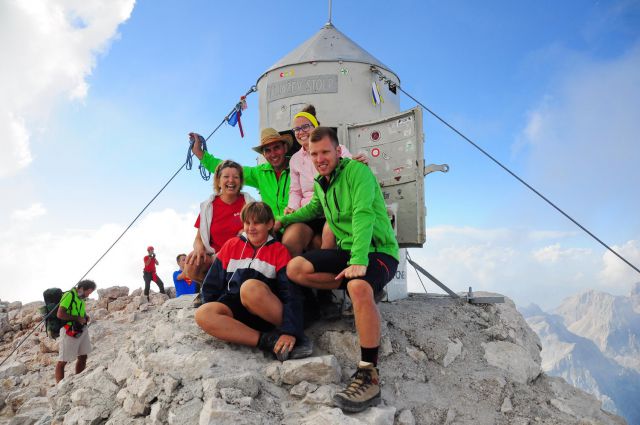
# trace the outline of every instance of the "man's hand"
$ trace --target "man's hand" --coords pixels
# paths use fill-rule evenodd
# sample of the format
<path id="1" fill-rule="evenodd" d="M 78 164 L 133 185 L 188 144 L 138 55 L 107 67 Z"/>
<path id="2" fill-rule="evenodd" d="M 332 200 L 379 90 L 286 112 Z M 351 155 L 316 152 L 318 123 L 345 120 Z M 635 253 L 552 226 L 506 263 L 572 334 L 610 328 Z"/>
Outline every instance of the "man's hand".
<path id="1" fill-rule="evenodd" d="M 296 339 L 293 335 L 282 334 L 277 341 L 274 347 L 274 353 L 279 354 L 277 353 L 282 353 L 286 351 L 290 352 L 292 351 L 296 341 Z"/>
<path id="2" fill-rule="evenodd" d="M 296 210 L 292 209 L 294 208 L 286 207 L 284 211 L 284 214 L 287 215 L 292 213 Z"/>
<path id="3" fill-rule="evenodd" d="M 202 247 L 197 247 L 187 256 L 186 260 L 186 264 L 190 265 L 194 265 L 198 266 L 204 263 L 206 255 L 206 250 Z"/>
<path id="4" fill-rule="evenodd" d="M 273 229 L 274 233 L 278 233 L 281 229 L 283 225 L 282 224 L 280 221 L 275 221 Z"/>
<path id="5" fill-rule="evenodd" d="M 86 318 L 84 317 L 77 317 L 76 321 L 82 325 L 85 325 L 87 322 Z"/>
<path id="6" fill-rule="evenodd" d="M 351 278 L 365 277 L 367 270 L 367 266 L 361 265 L 351 265 L 345 269 L 336 276 L 334 280 L 341 280 L 344 278 L 353 279 Z"/>
<path id="7" fill-rule="evenodd" d="M 193 154 L 201 161 L 204 154 L 204 153 L 202 149 L 201 141 L 200 141 L 202 136 L 201 136 L 197 133 L 193 132 L 189 133 L 189 138 L 192 143 L 193 141 L 192 150 Z"/>
<path id="8" fill-rule="evenodd" d="M 366 154 L 362 153 L 358 153 L 352 157 L 352 159 L 360 162 L 366 165 L 368 164 L 369 160 L 368 156 Z"/>
<path id="9" fill-rule="evenodd" d="M 90 317 L 87 315 L 85 315 L 85 319 L 86 323 L 89 323 L 90 321 Z"/>

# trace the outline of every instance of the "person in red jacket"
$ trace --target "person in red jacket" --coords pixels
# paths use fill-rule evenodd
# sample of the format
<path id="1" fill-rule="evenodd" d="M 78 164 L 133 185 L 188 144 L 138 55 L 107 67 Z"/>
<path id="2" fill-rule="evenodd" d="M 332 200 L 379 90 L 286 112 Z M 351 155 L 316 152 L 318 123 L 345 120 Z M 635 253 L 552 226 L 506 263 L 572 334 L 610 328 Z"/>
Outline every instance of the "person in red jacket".
<path id="1" fill-rule="evenodd" d="M 147 249 L 148 255 L 144 257 L 143 261 L 144 261 L 143 277 L 145 284 L 144 295 L 148 297 L 150 289 L 150 282 L 153 281 L 157 284 L 161 293 L 165 293 L 163 281 L 158 277 L 156 270 L 156 265 L 160 265 L 156 257 L 153 246 L 149 246 Z"/>

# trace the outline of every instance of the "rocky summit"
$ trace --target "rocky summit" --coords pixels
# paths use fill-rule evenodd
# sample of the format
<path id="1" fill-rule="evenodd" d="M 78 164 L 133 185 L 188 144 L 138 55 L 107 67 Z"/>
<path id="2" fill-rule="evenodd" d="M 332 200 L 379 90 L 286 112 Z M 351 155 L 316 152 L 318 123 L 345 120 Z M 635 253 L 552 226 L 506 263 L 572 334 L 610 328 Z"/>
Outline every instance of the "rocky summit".
<path id="1" fill-rule="evenodd" d="M 510 301 L 495 305 L 473 305 L 441 296 L 413 295 L 404 300 L 381 304 L 382 328 L 380 367 L 383 403 L 358 414 L 345 414 L 332 406 L 332 398 L 353 372 L 360 352 L 352 319 L 317 323 L 306 331 L 316 344 L 312 357 L 281 363 L 252 348 L 227 344 L 205 334 L 195 324 L 191 297 L 172 298 L 154 293 L 149 303 L 138 291 L 116 286 L 99 291 L 99 300 L 88 300 L 87 312 L 92 318 L 90 330 L 93 347 L 85 372 L 75 376 L 72 364 L 68 365 L 66 378 L 55 386 L 54 367 L 57 360 L 57 342 L 48 338 L 43 330 L 38 328 L 0 369 L 0 424 L 346 424 L 582 424 L 625 424 L 624 419 L 603 411 L 598 400 L 561 380 L 541 373 L 540 341 Z M 41 319 L 38 308 L 43 303 L 0 302 L 0 355 L 4 358 Z"/>

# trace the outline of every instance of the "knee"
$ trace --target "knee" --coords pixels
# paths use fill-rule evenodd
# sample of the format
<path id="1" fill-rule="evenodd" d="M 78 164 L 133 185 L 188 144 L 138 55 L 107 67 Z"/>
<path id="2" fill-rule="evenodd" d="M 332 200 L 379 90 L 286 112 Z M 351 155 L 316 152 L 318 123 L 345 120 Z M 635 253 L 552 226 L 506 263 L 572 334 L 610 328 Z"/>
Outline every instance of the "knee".
<path id="1" fill-rule="evenodd" d="M 255 279 L 249 279 L 242 284 L 240 290 L 240 299 L 242 303 L 245 307 L 249 307 L 264 300 L 265 295 L 265 291 L 269 290 L 265 283 L 259 280 Z"/>
<path id="2" fill-rule="evenodd" d="M 196 323 L 199 327 L 203 329 L 206 327 L 210 327 L 212 321 L 211 319 L 213 315 L 217 314 L 213 305 L 213 303 L 207 303 L 202 305 L 196 310 L 195 315 L 195 319 Z"/>
<path id="3" fill-rule="evenodd" d="M 357 279 L 348 282 L 347 287 L 348 292 L 351 299 L 354 305 L 369 302 L 374 303 L 374 297 L 373 290 L 369 283 L 363 280 Z"/>
<path id="4" fill-rule="evenodd" d="M 304 281 L 305 274 L 313 273 L 314 269 L 312 264 L 307 260 L 299 255 L 288 262 L 287 267 L 287 277 L 291 280 L 296 283 L 300 283 Z"/>

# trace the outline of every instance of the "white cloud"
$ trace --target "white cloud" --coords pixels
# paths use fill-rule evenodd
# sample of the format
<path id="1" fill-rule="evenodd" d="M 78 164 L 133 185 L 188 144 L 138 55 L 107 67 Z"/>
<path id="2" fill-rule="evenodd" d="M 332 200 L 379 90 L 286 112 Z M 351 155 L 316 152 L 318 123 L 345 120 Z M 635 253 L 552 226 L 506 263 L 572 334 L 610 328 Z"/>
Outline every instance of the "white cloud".
<path id="1" fill-rule="evenodd" d="M 603 270 L 599 274 L 602 282 L 613 289 L 617 289 L 625 291 L 634 283 L 640 281 L 640 275 L 611 252 L 607 250 L 602 256 L 602 260 L 604 264 Z M 612 246 L 613 249 L 637 267 L 640 267 L 640 242 L 636 240 L 631 240 L 620 246 Z"/>
<path id="2" fill-rule="evenodd" d="M 0 285 L 0 298 L 4 300 L 32 301 L 41 299 L 43 289 L 54 286 L 66 289 L 73 286 L 118 237 L 126 226 L 119 224 L 105 224 L 96 229 L 66 229 L 41 233 L 30 231 L 23 226 L 16 226 L 0 234 L 0 276 L 13 276 L 18 285 Z M 196 210 L 180 213 L 170 209 L 147 214 L 136 224 L 89 274 L 88 278 L 94 279 L 100 288 L 122 284 L 133 289 L 143 286 L 142 273 L 143 259 L 148 245 L 154 245 L 159 261 L 158 274 L 167 286 L 173 286 L 172 272 L 177 269 L 175 257 L 178 253 L 187 252 L 191 249 L 196 230 L 193 226 Z"/>
<path id="3" fill-rule="evenodd" d="M 32 0 L 28 1 L 10 0 L 0 3 L 0 49 L 4 58 L 0 67 L 0 127 L 0 150 L 4 153 L 0 158 L 0 178 L 10 175 L 27 166 L 32 160 L 29 141 L 32 133 L 29 129 L 37 123 L 40 128 L 56 102 L 63 98 L 81 99 L 86 96 L 88 88 L 87 78 L 94 68 L 96 55 L 105 50 L 115 35 L 118 26 L 130 17 L 135 0 Z"/>
<path id="4" fill-rule="evenodd" d="M 23 209 L 14 210 L 11 215 L 12 219 L 20 221 L 29 221 L 35 218 L 45 215 L 47 211 L 41 203 L 33 203 L 29 208 Z"/>
<path id="5" fill-rule="evenodd" d="M 565 237 L 572 236 L 572 232 L 559 232 L 543 230 L 503 229 L 489 229 L 447 226 L 442 226 L 429 229 L 428 241 L 423 249 L 411 249 L 410 253 L 415 261 L 456 292 L 466 291 L 470 285 L 475 290 L 480 290 L 501 293 L 511 298 L 521 306 L 533 302 L 545 308 L 555 307 L 563 298 L 588 289 L 597 289 L 621 294 L 628 292 L 628 287 L 614 287 L 608 279 L 598 277 L 605 266 L 601 250 L 597 251 L 573 246 Z M 424 291 L 412 267 L 408 265 L 407 270 L 409 291 L 420 292 Z M 440 289 L 423 276 L 428 292 L 442 293 Z M 541 241 L 548 241 L 554 233 L 559 239 L 546 246 L 539 246 Z"/>
<path id="6" fill-rule="evenodd" d="M 560 243 L 555 243 L 555 244 L 547 246 L 533 252 L 533 258 L 540 263 L 555 263 L 560 260 L 573 258 L 577 258 L 581 256 L 589 256 L 592 254 L 591 250 L 587 249 L 574 248 L 562 249 Z"/>

